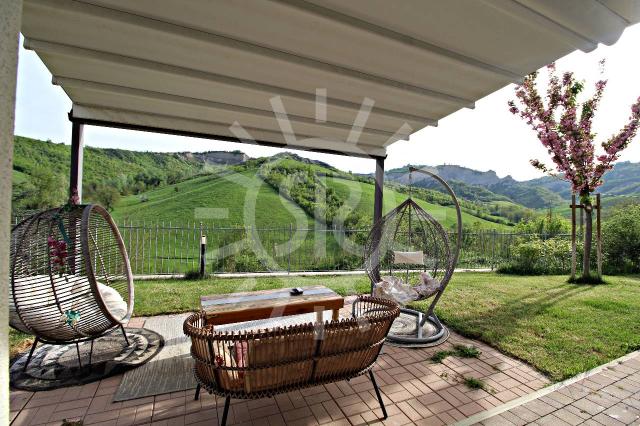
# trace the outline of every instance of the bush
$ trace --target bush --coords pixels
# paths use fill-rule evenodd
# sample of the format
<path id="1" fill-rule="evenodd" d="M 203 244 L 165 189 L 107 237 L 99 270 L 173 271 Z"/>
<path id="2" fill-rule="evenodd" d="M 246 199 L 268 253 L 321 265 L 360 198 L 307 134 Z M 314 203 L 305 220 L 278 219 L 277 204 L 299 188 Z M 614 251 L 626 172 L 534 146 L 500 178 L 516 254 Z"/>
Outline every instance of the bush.
<path id="1" fill-rule="evenodd" d="M 566 273 L 570 267 L 571 245 L 569 241 L 561 238 L 554 238 L 543 240 L 537 237 L 529 239 L 524 239 L 520 241 L 514 246 L 510 262 L 499 267 L 497 272 L 527 275 L 533 275 L 556 274 Z"/>
<path id="2" fill-rule="evenodd" d="M 640 205 L 636 205 L 626 206 L 615 209 L 609 217 L 603 224 L 602 230 L 603 246 L 603 255 L 605 263 L 605 268 L 607 273 L 635 273 L 640 272 Z"/>
<path id="3" fill-rule="evenodd" d="M 108 185 L 98 187 L 95 192 L 94 197 L 96 201 L 109 211 L 112 211 L 115 205 L 120 199 L 120 195 L 119 191 L 115 188 Z"/>

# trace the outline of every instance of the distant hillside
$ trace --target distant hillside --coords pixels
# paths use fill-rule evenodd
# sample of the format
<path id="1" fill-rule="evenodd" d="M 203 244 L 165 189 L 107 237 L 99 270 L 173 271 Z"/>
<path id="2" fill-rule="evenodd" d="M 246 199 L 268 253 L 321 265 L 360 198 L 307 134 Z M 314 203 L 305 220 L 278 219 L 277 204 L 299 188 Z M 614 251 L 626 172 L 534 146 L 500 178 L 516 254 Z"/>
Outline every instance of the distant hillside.
<path id="1" fill-rule="evenodd" d="M 242 164 L 251 158 L 248 155 L 240 151 L 236 150 L 237 151 L 211 151 L 195 153 L 189 152 L 183 152 L 177 154 L 189 161 L 194 161 L 208 165 L 235 165 Z"/>
<path id="2" fill-rule="evenodd" d="M 606 196 L 623 196 L 640 197 L 640 163 L 632 163 L 627 161 L 621 162 L 615 164 L 614 168 L 605 174 L 603 185 L 597 191 Z M 548 176 L 528 181 L 530 184 L 548 189 L 558 194 L 565 199 L 569 199 L 571 195 L 570 192 L 570 187 L 566 182 L 556 178 Z"/>
<path id="3" fill-rule="evenodd" d="M 434 167 L 426 166 L 415 166 L 427 168 L 435 172 L 449 183 L 458 196 L 469 200 L 482 202 L 511 201 L 526 207 L 535 209 L 553 206 L 561 202 L 562 198 L 551 190 L 525 182 L 518 182 L 510 176 L 501 179 L 493 170 L 482 172 L 465 167 L 452 165 L 442 165 Z M 406 184 L 409 180 L 406 166 L 388 171 L 385 178 Z M 441 186 L 434 180 L 419 174 L 414 174 L 413 179 L 415 185 L 421 187 L 442 190 Z"/>
<path id="4" fill-rule="evenodd" d="M 183 155 L 175 153 L 160 153 L 84 147 L 83 187 L 84 199 L 104 203 L 105 194 L 111 196 L 133 194 L 166 184 L 171 184 L 215 169 L 197 160 L 187 158 Z M 70 147 L 67 145 L 17 136 L 15 138 L 13 168 L 13 209 L 31 209 L 60 204 L 66 200 L 67 194 L 70 157 Z"/>
<path id="5" fill-rule="evenodd" d="M 373 180 L 371 175 L 356 175 L 338 169 L 328 164 L 290 153 L 281 153 L 270 157 L 250 158 L 240 151 L 212 151 L 197 153 L 159 153 L 85 147 L 83 196 L 85 201 L 97 202 L 113 210 L 115 217 L 131 220 L 198 220 L 196 210 L 205 216 L 208 208 L 227 210 L 226 216 L 219 211 L 211 215 L 222 225 L 237 225 L 243 223 L 247 213 L 242 210 L 246 200 L 257 197 L 256 223 L 265 224 L 270 222 L 282 224 L 303 220 L 310 224 L 319 216 L 327 223 L 346 223 L 350 226 L 370 223 L 369 199 L 373 196 Z M 483 172 L 456 165 L 441 165 L 431 168 L 449 182 L 458 196 L 465 215 L 465 225 L 483 228 L 501 228 L 537 214 L 534 210 L 551 207 L 563 213 L 569 197 L 569 185 L 565 182 L 548 177 L 521 182 L 509 176 L 500 179 L 494 171 Z M 13 205 L 16 210 L 36 209 L 63 203 L 67 196 L 70 146 L 17 136 L 15 140 Z M 622 162 L 605 176 L 605 183 L 601 188 L 606 206 L 640 200 L 640 163 Z M 451 208 L 451 201 L 434 180 L 415 174 L 412 195 L 425 203 L 425 208 L 435 214 Z M 385 205 L 386 210 L 409 193 L 408 166 L 386 172 Z M 360 194 L 364 201 L 351 212 L 344 205 L 352 193 L 344 191 L 346 187 Z M 238 175 L 235 180 L 227 175 L 232 171 Z M 322 191 L 324 199 L 318 199 L 317 189 Z"/>
<path id="6" fill-rule="evenodd" d="M 174 222 L 203 221 L 220 226 L 254 226 L 261 227 L 293 225 L 313 229 L 316 219 L 323 224 L 366 229 L 372 222 L 374 187 L 372 183 L 359 180 L 330 166 L 326 167 L 320 162 L 311 161 L 294 155 L 281 154 L 277 156 L 253 159 L 227 172 L 193 178 L 170 186 L 166 186 L 139 194 L 123 197 L 115 206 L 113 214 L 117 219 Z M 448 227 L 452 227 L 455 221 L 455 212 L 453 208 L 419 200 L 421 206 Z M 489 221 L 466 212 L 462 216 L 466 228 L 487 229 L 507 229 L 506 225 L 497 222 L 500 218 Z M 384 212 L 389 211 L 405 199 L 406 195 L 389 188 L 385 188 Z M 320 198 L 318 187 L 323 188 Z"/>
<path id="7" fill-rule="evenodd" d="M 562 204 L 570 198 L 570 186 L 566 181 L 548 176 L 526 181 L 517 181 L 510 176 L 499 178 L 494 171 L 483 172 L 455 165 L 441 165 L 436 167 L 425 166 L 435 171 L 449 183 L 460 197 L 485 203 L 500 201 L 509 201 L 533 209 L 547 208 Z M 604 176 L 604 184 L 599 188 L 599 192 L 608 197 L 618 196 L 633 197 L 640 197 L 640 163 L 620 162 Z M 407 166 L 387 171 L 386 179 L 404 183 L 408 183 Z M 421 178 L 415 173 L 414 180 L 416 186 L 436 189 L 440 189 L 437 183 L 431 179 Z"/>

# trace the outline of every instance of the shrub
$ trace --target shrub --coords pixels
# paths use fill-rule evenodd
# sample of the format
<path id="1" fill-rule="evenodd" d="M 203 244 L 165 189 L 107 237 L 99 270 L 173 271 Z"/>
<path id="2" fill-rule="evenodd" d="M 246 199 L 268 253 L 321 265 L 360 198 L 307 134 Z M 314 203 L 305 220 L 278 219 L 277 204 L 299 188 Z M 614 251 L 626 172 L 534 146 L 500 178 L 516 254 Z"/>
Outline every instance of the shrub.
<path id="1" fill-rule="evenodd" d="M 533 237 L 528 239 L 522 239 L 514 246 L 510 262 L 498 268 L 498 272 L 527 275 L 536 275 L 565 273 L 570 266 L 571 246 L 568 240 L 560 238 L 554 238 L 543 240 L 537 237 Z"/>
<path id="2" fill-rule="evenodd" d="M 602 232 L 603 244 L 603 252 L 605 263 L 605 268 L 608 273 L 632 273 L 640 272 L 640 204 L 626 206 L 615 209 L 609 217 L 603 224 Z"/>

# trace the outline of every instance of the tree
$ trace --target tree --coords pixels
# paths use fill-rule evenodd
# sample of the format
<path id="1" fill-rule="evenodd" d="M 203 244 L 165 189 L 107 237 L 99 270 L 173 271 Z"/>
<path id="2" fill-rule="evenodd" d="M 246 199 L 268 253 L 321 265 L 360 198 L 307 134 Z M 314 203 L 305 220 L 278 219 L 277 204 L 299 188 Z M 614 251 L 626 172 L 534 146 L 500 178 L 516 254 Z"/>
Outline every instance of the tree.
<path id="1" fill-rule="evenodd" d="M 25 208 L 30 209 L 43 209 L 58 206 L 64 203 L 66 198 L 66 183 L 64 177 L 55 173 L 44 167 L 37 167 L 31 172 L 30 181 L 22 195 Z"/>
<path id="2" fill-rule="evenodd" d="M 120 198 L 120 194 L 118 190 L 112 186 L 108 185 L 104 185 L 97 188 L 95 192 L 95 197 L 102 206 L 109 211 L 112 211 L 116 204 Z"/>
<path id="3" fill-rule="evenodd" d="M 510 112 L 521 117 L 536 132 L 537 136 L 550 155 L 559 176 L 570 183 L 574 192 L 578 193 L 585 212 L 585 230 L 582 279 L 587 282 L 590 278 L 590 260 L 592 240 L 592 209 L 591 194 L 602 184 L 602 176 L 612 168 L 614 163 L 636 134 L 640 123 L 640 96 L 631 107 L 631 112 L 627 124 L 618 132 L 601 143 L 603 152 L 597 155 L 595 144 L 596 135 L 592 130 L 592 121 L 608 81 L 600 79 L 596 82 L 594 95 L 579 103 L 578 96 L 584 91 L 584 82 L 577 80 L 572 72 L 566 72 L 560 77 L 556 71 L 556 67 L 553 63 L 547 66 L 549 79 L 544 100 L 537 90 L 538 71 L 526 76 L 522 84 L 516 87 L 515 92 L 519 107 L 513 99 L 508 103 Z M 547 174 L 554 174 L 553 169 L 535 158 L 530 164 Z"/>

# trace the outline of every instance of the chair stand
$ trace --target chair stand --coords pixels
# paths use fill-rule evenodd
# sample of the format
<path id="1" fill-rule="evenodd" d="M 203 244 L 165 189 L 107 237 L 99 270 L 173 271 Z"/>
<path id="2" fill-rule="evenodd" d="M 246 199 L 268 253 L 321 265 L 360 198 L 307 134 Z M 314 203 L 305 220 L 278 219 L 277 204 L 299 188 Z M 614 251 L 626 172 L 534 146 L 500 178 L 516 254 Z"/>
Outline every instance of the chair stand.
<path id="1" fill-rule="evenodd" d="M 123 324 L 121 322 L 120 327 L 122 332 L 125 339 L 125 341 L 128 347 L 130 344 L 130 343 L 127 335 Z"/>
<path id="2" fill-rule="evenodd" d="M 201 384 L 199 382 L 196 387 L 194 400 L 198 400 L 199 398 L 201 388 Z"/>
<path id="3" fill-rule="evenodd" d="M 38 343 L 50 344 L 55 345 L 65 345 L 70 343 L 47 342 L 49 341 L 42 340 L 38 337 L 35 337 L 34 343 L 32 345 L 23 369 L 23 372 L 26 371 L 31 360 Z M 79 343 L 82 342 L 90 341 L 89 366 L 92 365 L 92 357 L 95 339 L 102 336 L 96 336 L 87 339 L 81 340 L 75 342 L 78 359 L 79 368 L 83 367 L 80 354 Z M 129 346 L 130 342 L 126 333 L 124 326 L 120 324 L 121 329 L 127 346 Z"/>
<path id="4" fill-rule="evenodd" d="M 368 373 L 371 381 L 373 385 L 383 416 L 383 420 L 387 420 L 388 416 L 382 397 L 381 393 L 377 384 L 373 371 L 370 369 Z M 226 395 L 222 418 L 219 424 L 222 426 L 226 426 L 231 397 Z M 195 392 L 195 396 L 194 400 L 198 400 L 202 384 L 198 383 Z M 216 414 L 217 412 L 217 403 L 218 399 L 215 396 L 216 408 Z"/>
<path id="5" fill-rule="evenodd" d="M 225 403 L 223 411 L 223 415 L 220 423 L 218 423 L 222 426 L 226 426 L 227 419 L 231 396 L 226 396 L 225 401 Z M 216 409 L 216 415 L 218 411 L 217 408 L 217 397 L 215 397 Z"/>
<path id="6" fill-rule="evenodd" d="M 383 414 L 383 419 L 387 419 L 388 417 L 385 405 L 384 404 L 382 397 L 373 373 L 373 370 L 369 370 L 369 376 L 372 383 L 378 400 Z"/>
<path id="7" fill-rule="evenodd" d="M 403 345 L 427 345 L 439 341 L 446 335 L 447 331 L 445 327 L 438 318 L 434 312 L 429 315 L 419 311 L 407 308 L 400 308 L 401 313 L 417 317 L 416 318 L 416 336 L 411 336 L 397 335 L 390 332 L 387 337 L 387 341 L 391 343 L 395 343 Z M 426 322 L 430 322 L 435 328 L 436 332 L 429 336 L 423 336 L 423 327 Z"/>
<path id="8" fill-rule="evenodd" d="M 39 341 L 39 339 L 40 338 L 36 337 L 28 355 L 27 361 L 26 362 L 23 368 L 23 371 L 26 371 L 31 359 L 34 352 Z"/>

